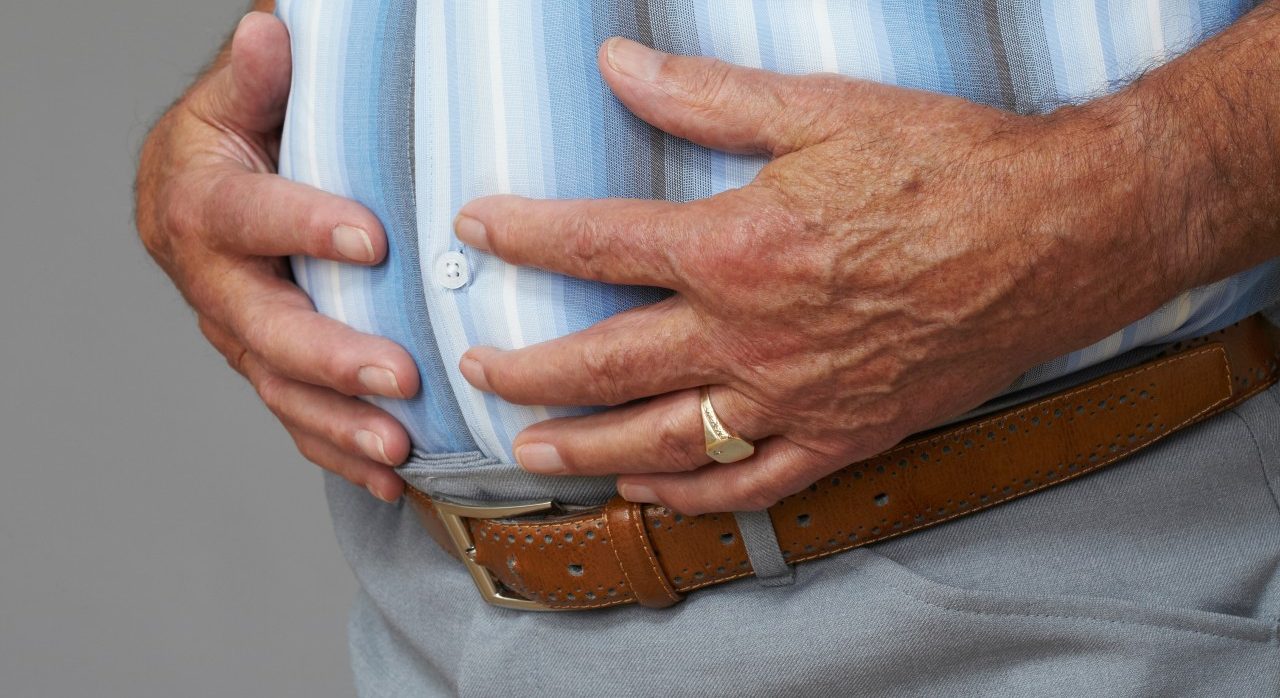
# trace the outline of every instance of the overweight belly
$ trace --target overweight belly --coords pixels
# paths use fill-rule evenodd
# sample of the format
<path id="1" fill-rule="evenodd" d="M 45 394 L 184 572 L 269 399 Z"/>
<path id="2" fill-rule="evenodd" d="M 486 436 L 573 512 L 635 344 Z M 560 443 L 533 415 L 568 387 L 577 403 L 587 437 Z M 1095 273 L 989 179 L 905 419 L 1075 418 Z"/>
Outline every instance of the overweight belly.
<path id="1" fill-rule="evenodd" d="M 1164 2 L 1155 10 L 1137 0 L 1105 3 L 1054 1 L 1016 3 L 993 23 L 979 0 L 925 6 L 920 2 L 832 0 L 282 0 L 278 12 L 292 31 L 294 82 L 280 157 L 281 174 L 364 203 L 381 218 L 391 243 L 388 261 L 372 269 L 295 257 L 294 274 L 320 311 L 364 331 L 385 335 L 405 346 L 418 361 L 424 389 L 410 401 L 376 400 L 405 424 L 419 454 L 478 452 L 511 464 L 510 442 L 523 427 L 540 420 L 590 409 L 512 405 L 473 389 L 456 370 L 460 355 L 473 344 L 517 348 L 577 331 L 611 315 L 664 297 L 661 289 L 611 286 L 513 266 L 460 244 L 452 234 L 451 221 L 461 205 L 478 196 L 505 192 L 546 198 L 635 197 L 688 201 L 750 182 L 764 160 L 709 151 L 655 131 L 636 119 L 611 97 L 596 71 L 595 48 L 610 35 L 626 35 L 671 52 L 706 55 L 787 73 L 830 72 L 946 93 L 1021 112 L 1044 111 L 1112 90 L 1134 71 L 1160 62 L 1229 22 L 1239 10 L 1203 11 L 1204 2 Z M 1280 277 L 1274 264 L 1189 293 L 1112 338 L 1032 370 L 1023 385 L 1049 380 L 1143 344 L 1203 333 L 1277 299 Z"/>

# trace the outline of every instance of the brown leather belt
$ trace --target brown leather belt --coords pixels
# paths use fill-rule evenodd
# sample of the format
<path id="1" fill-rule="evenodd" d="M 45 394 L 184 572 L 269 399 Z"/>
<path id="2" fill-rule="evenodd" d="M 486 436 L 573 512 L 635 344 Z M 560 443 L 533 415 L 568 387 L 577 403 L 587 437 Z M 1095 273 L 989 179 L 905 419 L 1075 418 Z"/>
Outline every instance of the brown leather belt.
<path id="1" fill-rule="evenodd" d="M 1149 361 L 1050 396 L 968 422 L 918 435 L 875 457 L 846 467 L 768 509 L 785 560 L 790 563 L 812 560 L 948 521 L 1098 470 L 1186 426 L 1238 404 L 1277 381 L 1279 340 L 1276 329 L 1257 315 L 1223 330 L 1172 346 Z M 557 514 L 551 501 L 492 506 L 436 500 L 410 487 L 408 498 L 434 539 L 468 566 L 486 602 L 524 610 L 575 610 L 638 603 L 655 608 L 673 605 L 688 591 L 748 576 L 754 572 L 732 514 L 682 516 L 660 506 L 634 504 L 616 497 L 601 507 Z"/>

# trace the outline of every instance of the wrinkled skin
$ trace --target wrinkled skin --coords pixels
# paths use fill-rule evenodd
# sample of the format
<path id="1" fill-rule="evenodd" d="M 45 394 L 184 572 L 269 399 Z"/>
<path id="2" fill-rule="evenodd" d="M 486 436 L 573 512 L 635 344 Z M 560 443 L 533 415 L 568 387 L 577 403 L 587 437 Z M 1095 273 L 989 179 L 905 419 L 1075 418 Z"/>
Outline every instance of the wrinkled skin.
<path id="1" fill-rule="evenodd" d="M 457 221 L 459 238 L 507 259 L 588 278 L 671 287 L 677 294 L 654 306 L 623 313 L 577 335 L 512 352 L 474 347 L 459 366 L 471 382 L 520 403 L 618 405 L 600 414 L 533 425 L 515 441 L 520 464 L 534 472 L 616 474 L 624 497 L 665 503 L 687 513 L 760 508 L 840 467 L 977 404 L 1041 361 L 1088 344 L 1140 317 L 1179 291 L 1227 276 L 1280 254 L 1280 137 L 1271 118 L 1280 108 L 1280 0 L 1268 0 L 1225 32 L 1111 97 L 1042 117 L 1019 117 L 954 99 L 831 76 L 782 76 L 702 59 L 667 59 L 612 41 L 602 48 L 601 72 L 613 90 L 638 115 L 660 128 L 712 147 L 774 156 L 755 183 L 690 205 L 628 201 L 538 202 L 499 196 L 471 203 Z M 392 467 L 408 457 L 408 434 L 391 416 L 352 395 L 410 396 L 418 390 L 417 369 L 404 349 L 320 316 L 290 279 L 284 256 L 297 254 L 374 265 L 386 256 L 386 238 L 375 216 L 357 204 L 276 177 L 275 156 L 289 83 L 289 37 L 280 21 L 252 12 L 214 66 L 159 121 L 145 144 L 138 174 L 138 226 L 144 244 L 192 306 L 202 330 L 235 369 L 246 375 L 309 459 L 392 502 L 404 489 Z M 713 384 L 713 401 L 724 422 L 760 446 L 755 456 L 736 464 L 711 466 L 703 451 L 695 386 Z"/>
<path id="2" fill-rule="evenodd" d="M 290 82 L 289 42 L 283 23 L 266 13 L 252 13 L 240 24 L 228 57 L 196 84 L 157 124 L 144 147 L 137 182 L 137 223 L 143 243 L 169 275 L 196 312 L 200 329 L 234 369 L 247 377 L 307 458 L 365 487 L 381 499 L 393 502 L 403 492 L 403 483 L 390 467 L 403 462 L 409 453 L 409 436 L 391 415 L 351 395 L 411 396 L 418 389 L 418 373 L 409 353 L 388 339 L 361 334 L 316 312 L 307 296 L 292 283 L 285 255 L 300 254 L 360 264 L 375 264 L 386 255 L 385 234 L 376 216 L 356 203 L 285 180 L 273 174 Z"/>
<path id="3" fill-rule="evenodd" d="M 620 492 L 631 500 L 663 503 L 685 513 L 764 508 L 842 466 L 882 451 L 907 436 L 980 404 L 1035 364 L 1098 340 L 1143 315 L 1186 286 L 1178 250 L 1143 222 L 1139 172 L 1143 156 L 1133 148 L 1135 122 L 1106 103 L 1040 117 L 1022 117 L 954 98 L 829 75 L 787 77 L 706 59 L 666 56 L 625 40 L 611 40 L 601 52 L 601 70 L 616 95 L 637 115 L 665 131 L 720 150 L 767 153 L 773 158 L 751 185 L 691 204 L 642 201 L 535 201 L 509 196 L 483 198 L 464 206 L 456 226 L 460 239 L 512 262 L 610 282 L 664 286 L 677 292 L 659 304 L 618 315 L 576 335 L 509 352 L 479 346 L 465 354 L 460 368 L 473 384 L 516 403 L 621 405 L 603 414 L 543 421 L 517 437 L 516 457 L 527 470 L 550 474 L 619 474 Z M 734 464 L 713 464 L 704 451 L 697 387 L 706 384 L 722 422 L 757 444 L 755 455 Z"/>

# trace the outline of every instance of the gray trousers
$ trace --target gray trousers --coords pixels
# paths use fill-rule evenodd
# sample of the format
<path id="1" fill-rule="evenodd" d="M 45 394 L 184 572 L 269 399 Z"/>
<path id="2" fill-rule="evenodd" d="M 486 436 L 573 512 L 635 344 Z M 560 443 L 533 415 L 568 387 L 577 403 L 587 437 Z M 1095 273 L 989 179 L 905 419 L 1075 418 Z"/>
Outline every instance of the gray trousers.
<path id="1" fill-rule="evenodd" d="M 1103 471 L 944 525 L 798 567 L 791 586 L 767 587 L 752 578 L 693 593 L 666 611 L 632 607 L 584 613 L 525 613 L 491 608 L 480 601 L 466 572 L 425 534 L 407 506 L 386 506 L 334 476 L 327 488 L 340 542 L 363 587 L 350 616 L 351 655 L 360 696 L 653 695 L 1046 696 L 1280 696 L 1280 417 L 1280 391 L 1275 387 L 1228 412 L 1185 430 Z"/>

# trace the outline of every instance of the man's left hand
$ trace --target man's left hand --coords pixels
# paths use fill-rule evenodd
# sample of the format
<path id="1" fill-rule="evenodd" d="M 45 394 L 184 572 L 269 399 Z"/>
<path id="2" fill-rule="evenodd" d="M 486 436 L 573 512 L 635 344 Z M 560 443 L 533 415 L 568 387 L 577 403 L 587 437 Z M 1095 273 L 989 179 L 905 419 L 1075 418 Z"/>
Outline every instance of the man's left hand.
<path id="1" fill-rule="evenodd" d="M 1161 237 L 1143 207 L 1143 174 L 1153 169 L 1133 147 L 1138 120 L 1117 104 L 1100 103 L 1030 118 L 954 98 L 831 75 L 787 76 L 706 59 L 669 56 L 620 38 L 601 47 L 600 70 L 615 93 L 639 117 L 663 130 L 714 149 L 773 156 L 752 184 L 692 203 L 638 200 L 538 201 L 509 196 L 486 197 L 465 205 L 455 225 L 461 241 L 508 261 L 604 282 L 661 286 L 677 292 L 662 302 L 616 315 L 580 333 L 513 351 L 474 346 L 460 365 L 470 383 L 517 404 L 618 405 L 595 415 L 547 420 L 523 431 L 514 443 L 517 460 L 528 471 L 550 474 L 618 474 L 619 491 L 630 500 L 661 503 L 688 514 L 764 508 L 834 471 L 984 402 L 1036 364 L 1100 339 L 1146 314 L 1189 284 L 1175 255 L 1188 247 Z M 725 424 L 756 444 L 756 455 L 732 464 L 714 464 L 705 453 L 697 387 L 711 384 L 714 407 Z"/>

